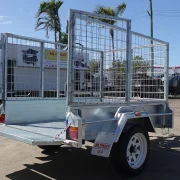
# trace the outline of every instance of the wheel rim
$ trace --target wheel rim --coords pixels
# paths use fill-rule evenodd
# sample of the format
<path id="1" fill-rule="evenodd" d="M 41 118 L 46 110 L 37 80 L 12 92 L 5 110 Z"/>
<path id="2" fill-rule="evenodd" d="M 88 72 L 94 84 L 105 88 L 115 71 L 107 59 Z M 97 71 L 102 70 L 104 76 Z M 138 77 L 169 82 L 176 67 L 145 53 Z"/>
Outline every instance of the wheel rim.
<path id="1" fill-rule="evenodd" d="M 128 144 L 127 149 L 127 160 L 130 167 L 134 169 L 139 169 L 137 168 L 141 167 L 145 160 L 147 155 L 147 141 L 145 136 L 141 133 L 137 133 L 133 135 Z"/>

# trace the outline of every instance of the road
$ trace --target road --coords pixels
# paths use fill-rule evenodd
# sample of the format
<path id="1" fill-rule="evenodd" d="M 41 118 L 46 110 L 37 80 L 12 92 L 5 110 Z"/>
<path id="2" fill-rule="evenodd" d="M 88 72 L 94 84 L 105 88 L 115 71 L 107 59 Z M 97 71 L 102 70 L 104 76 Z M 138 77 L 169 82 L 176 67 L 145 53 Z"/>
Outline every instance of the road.
<path id="1" fill-rule="evenodd" d="M 162 136 L 156 136 L 153 134 L 150 135 L 151 143 L 151 152 L 148 164 L 142 173 L 138 177 L 132 178 L 125 178 L 118 175 L 114 171 L 112 167 L 109 159 L 103 158 L 98 157 L 90 155 L 90 150 L 91 144 L 87 144 L 83 149 L 79 149 L 64 147 L 60 148 L 58 152 L 50 154 L 44 154 L 41 149 L 15 141 L 1 137 L 0 138 L 0 180 L 10 179 L 17 180 L 43 180 L 47 179 L 54 180 L 66 180 L 78 178 L 79 179 L 87 179 L 120 180 L 128 179 L 139 180 L 157 180 L 161 179 L 166 180 L 180 180 L 180 134 L 178 130 L 180 127 L 180 113 L 179 109 L 180 105 L 180 100 L 171 100 L 170 103 L 171 106 L 175 112 L 175 129 L 170 133 L 174 133 L 170 137 L 166 135 Z"/>

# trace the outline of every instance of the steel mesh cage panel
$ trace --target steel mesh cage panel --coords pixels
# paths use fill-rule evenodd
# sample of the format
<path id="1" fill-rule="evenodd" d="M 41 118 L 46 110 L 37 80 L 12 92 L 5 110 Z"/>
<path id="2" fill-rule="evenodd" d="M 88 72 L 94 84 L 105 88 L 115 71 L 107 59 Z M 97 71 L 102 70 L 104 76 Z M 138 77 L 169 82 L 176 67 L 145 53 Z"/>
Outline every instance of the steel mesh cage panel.
<path id="1" fill-rule="evenodd" d="M 6 80 L 6 85 L 5 92 L 7 98 L 15 99 L 20 98 L 57 98 L 65 96 L 64 88 L 67 78 L 67 51 L 63 50 L 66 45 L 50 42 L 46 42 L 41 40 L 29 38 L 11 34 L 6 34 L 7 43 L 6 46 L 6 55 L 5 59 L 6 65 L 5 64 L 6 70 L 5 74 Z M 66 53 L 66 59 L 62 59 L 63 63 L 61 60 L 62 53 Z"/>
<path id="2" fill-rule="evenodd" d="M 21 39 L 17 37 L 13 36 L 7 36 L 7 55 L 6 59 L 7 67 L 6 65 L 7 75 L 7 97 L 39 97 L 40 86 L 40 72 L 36 66 L 40 58 L 39 51 L 40 53 L 40 43 L 27 39 Z"/>
<path id="3" fill-rule="evenodd" d="M 103 103 L 115 103 L 118 98 L 118 102 L 125 101 L 126 83 L 126 79 L 127 53 L 126 49 L 127 45 L 127 33 L 126 29 L 127 25 L 127 21 L 119 18 L 112 19 L 114 17 L 100 16 L 96 14 L 76 11 L 70 11 L 71 16 L 70 21 L 70 29 L 69 35 L 71 38 L 69 41 L 69 67 L 71 72 L 72 72 L 69 76 L 69 91 L 70 103 L 86 104 Z"/>
<path id="4" fill-rule="evenodd" d="M 132 50 L 131 71 L 132 75 L 131 76 L 132 80 L 131 91 L 132 98 L 137 97 L 141 98 L 142 100 L 151 99 L 164 99 L 165 93 L 164 78 L 168 74 L 166 70 L 167 70 L 167 47 L 168 45 L 166 43 L 143 36 L 133 32 L 132 37 Z"/>
<path id="5" fill-rule="evenodd" d="M 45 63 L 44 68 L 44 97 L 46 98 L 57 97 L 57 89 L 58 84 L 57 79 L 59 80 L 59 75 L 57 69 L 58 67 L 56 62 L 56 64 L 52 63 L 49 63 L 47 66 Z M 48 56 L 49 55 L 54 57 L 54 59 L 57 59 L 58 50 L 55 50 L 55 48 L 57 49 L 56 45 L 54 44 L 45 43 L 44 46 L 45 49 L 49 49 L 53 51 L 50 51 L 50 54 L 46 54 L 49 52 L 45 52 L 44 55 L 44 56 Z"/>
<path id="6" fill-rule="evenodd" d="M 69 47 L 69 62 L 68 69 L 69 67 L 68 84 L 68 104 L 91 104 L 128 103 L 132 101 L 145 101 L 168 100 L 168 80 L 169 46 L 166 42 L 138 33 L 131 31 L 131 21 L 126 19 L 112 17 L 74 10 L 70 10 Z"/>

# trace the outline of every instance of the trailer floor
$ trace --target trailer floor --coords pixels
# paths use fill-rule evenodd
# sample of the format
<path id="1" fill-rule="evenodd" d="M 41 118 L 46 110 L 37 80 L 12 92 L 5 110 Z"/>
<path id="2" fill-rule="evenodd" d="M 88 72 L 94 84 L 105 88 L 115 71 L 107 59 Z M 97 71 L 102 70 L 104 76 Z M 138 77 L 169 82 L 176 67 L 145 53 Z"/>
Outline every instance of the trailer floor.
<path id="1" fill-rule="evenodd" d="M 65 132 L 63 133 L 61 133 L 66 126 L 65 124 L 65 120 L 60 120 L 58 121 L 53 121 L 34 123 L 26 123 L 15 125 L 8 125 L 0 124 L 0 135 L 3 136 L 23 142 L 28 144 L 37 145 L 61 145 L 66 138 L 66 136 Z M 61 135 L 56 138 L 54 138 L 54 137 L 59 134 Z"/>
<path id="2" fill-rule="evenodd" d="M 53 121 L 33 123 L 24 123 L 16 125 L 9 125 L 7 126 L 12 127 L 25 130 L 26 131 L 28 131 L 41 134 L 46 135 L 52 137 L 56 136 L 58 134 L 66 127 L 65 120 L 61 120 L 57 121 Z"/>

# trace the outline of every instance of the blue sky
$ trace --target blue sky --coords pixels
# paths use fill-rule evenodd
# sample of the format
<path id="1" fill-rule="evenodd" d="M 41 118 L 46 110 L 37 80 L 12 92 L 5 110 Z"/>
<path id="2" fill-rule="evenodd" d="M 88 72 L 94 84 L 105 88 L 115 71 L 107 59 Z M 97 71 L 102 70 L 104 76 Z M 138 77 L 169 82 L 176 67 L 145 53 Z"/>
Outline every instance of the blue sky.
<path id="1" fill-rule="evenodd" d="M 0 0 L 0 33 L 8 32 L 21 35 L 39 38 L 45 39 L 45 31 L 40 31 L 36 32 L 34 29 L 35 25 L 35 14 L 37 11 L 39 3 L 43 0 Z M 153 0 L 154 18 L 154 37 L 166 41 L 170 43 L 170 66 L 180 66 L 180 57 L 179 53 L 180 47 L 180 0 L 171 0 L 171 4 L 169 0 Z M 150 34 L 149 15 L 148 17 L 147 11 L 149 8 L 149 0 L 123 0 L 127 4 L 127 8 L 122 17 L 128 18 L 132 18 L 132 30 L 148 35 Z M 68 10 L 69 8 L 92 12 L 96 6 L 96 5 L 100 4 L 105 6 L 109 6 L 114 8 L 123 1 L 119 0 L 92 0 L 88 1 L 84 0 L 64 0 L 64 3 L 61 8 L 59 12 L 61 19 L 63 31 L 66 25 L 66 21 L 68 18 Z M 54 38 L 51 34 L 50 39 Z"/>

